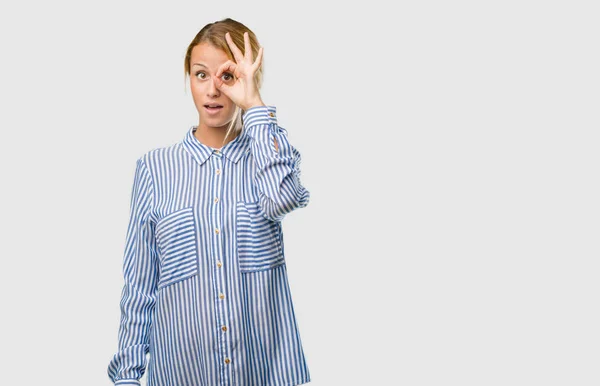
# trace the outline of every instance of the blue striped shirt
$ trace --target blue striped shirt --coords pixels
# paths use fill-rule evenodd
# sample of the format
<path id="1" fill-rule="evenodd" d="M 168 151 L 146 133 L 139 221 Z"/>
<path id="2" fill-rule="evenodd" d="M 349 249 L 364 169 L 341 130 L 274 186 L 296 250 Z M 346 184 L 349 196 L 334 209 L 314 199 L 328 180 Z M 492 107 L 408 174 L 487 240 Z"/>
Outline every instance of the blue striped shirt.
<path id="1" fill-rule="evenodd" d="M 242 113 L 243 131 L 219 150 L 199 142 L 194 135 L 197 126 L 191 126 L 182 140 L 170 146 L 149 150 L 137 160 L 131 198 L 123 264 L 124 283 L 120 305 L 121 315 L 118 336 L 118 350 L 108 365 L 108 376 L 115 385 L 140 385 L 140 378 L 147 371 L 147 386 L 291 386 L 310 382 L 310 376 L 303 350 L 293 306 L 286 268 L 281 220 L 294 209 L 305 207 L 309 201 L 309 192 L 300 182 L 300 152 L 288 142 L 287 130 L 277 124 L 276 106 L 255 106 Z"/>

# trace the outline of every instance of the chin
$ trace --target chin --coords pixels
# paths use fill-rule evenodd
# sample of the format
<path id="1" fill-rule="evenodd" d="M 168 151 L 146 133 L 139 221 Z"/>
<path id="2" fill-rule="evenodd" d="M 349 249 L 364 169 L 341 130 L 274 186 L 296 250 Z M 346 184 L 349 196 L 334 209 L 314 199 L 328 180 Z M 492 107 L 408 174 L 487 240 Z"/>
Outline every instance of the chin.
<path id="1" fill-rule="evenodd" d="M 226 127 L 230 124 L 231 120 L 232 119 L 227 119 L 217 118 L 208 116 L 201 116 L 201 118 L 207 127 L 219 128 Z"/>
<path id="2" fill-rule="evenodd" d="M 222 126 L 227 124 L 232 121 L 233 117 L 233 112 L 230 116 L 224 112 L 223 113 L 216 116 L 209 115 L 204 113 L 200 114 L 199 114 L 201 119 L 205 122 L 206 122 L 208 126 Z"/>

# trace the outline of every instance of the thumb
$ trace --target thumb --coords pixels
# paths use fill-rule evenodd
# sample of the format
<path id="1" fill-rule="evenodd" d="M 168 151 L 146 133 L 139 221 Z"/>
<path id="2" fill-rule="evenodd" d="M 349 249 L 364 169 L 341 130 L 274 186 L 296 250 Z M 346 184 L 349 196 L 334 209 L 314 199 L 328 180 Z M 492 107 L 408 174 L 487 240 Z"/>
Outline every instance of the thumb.
<path id="1" fill-rule="evenodd" d="M 222 91 L 226 87 L 222 87 L 224 86 L 224 84 L 223 80 L 218 77 L 215 77 L 213 81 L 216 87 Z M 225 86 L 227 86 L 226 84 Z"/>
<path id="2" fill-rule="evenodd" d="M 226 96 L 230 97 L 230 90 L 231 86 L 226 84 L 224 81 L 219 78 L 214 78 L 214 83 L 217 89 L 218 89 L 223 92 Z"/>

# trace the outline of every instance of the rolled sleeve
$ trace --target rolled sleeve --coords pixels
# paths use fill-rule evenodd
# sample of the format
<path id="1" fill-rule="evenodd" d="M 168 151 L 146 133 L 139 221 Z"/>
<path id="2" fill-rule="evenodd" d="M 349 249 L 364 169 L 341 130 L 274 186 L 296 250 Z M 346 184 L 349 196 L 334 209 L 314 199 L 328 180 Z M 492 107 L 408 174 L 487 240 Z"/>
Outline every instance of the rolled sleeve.
<path id="1" fill-rule="evenodd" d="M 255 106 L 245 111 L 242 118 L 244 131 L 252 138 L 251 151 L 256 164 L 256 172 L 254 180 L 260 195 L 260 204 L 263 215 L 270 220 L 279 221 L 288 213 L 298 208 L 307 206 L 310 198 L 310 194 L 300 181 L 301 172 L 300 171 L 301 155 L 297 148 L 290 144 L 287 130 L 278 125 L 276 106 Z"/>

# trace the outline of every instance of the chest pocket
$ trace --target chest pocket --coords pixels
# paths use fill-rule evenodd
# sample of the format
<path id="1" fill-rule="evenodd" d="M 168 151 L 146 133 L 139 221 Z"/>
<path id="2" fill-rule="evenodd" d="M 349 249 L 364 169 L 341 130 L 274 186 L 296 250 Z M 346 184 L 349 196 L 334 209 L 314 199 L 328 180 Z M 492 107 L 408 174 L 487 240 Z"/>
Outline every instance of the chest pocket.
<path id="1" fill-rule="evenodd" d="M 273 268 L 285 263 L 283 252 L 282 243 L 281 224 L 267 219 L 260 214 L 258 201 L 250 202 L 238 201 L 236 207 L 237 247 L 239 268 L 242 273 L 255 272 Z"/>
<path id="2" fill-rule="evenodd" d="M 157 223 L 156 230 L 156 240 L 159 251 L 160 259 L 160 272 L 158 284 L 158 289 L 160 289 L 198 274 L 197 248 L 195 227 L 196 221 L 194 212 L 192 207 L 182 209 L 178 210 L 164 217 Z"/>

